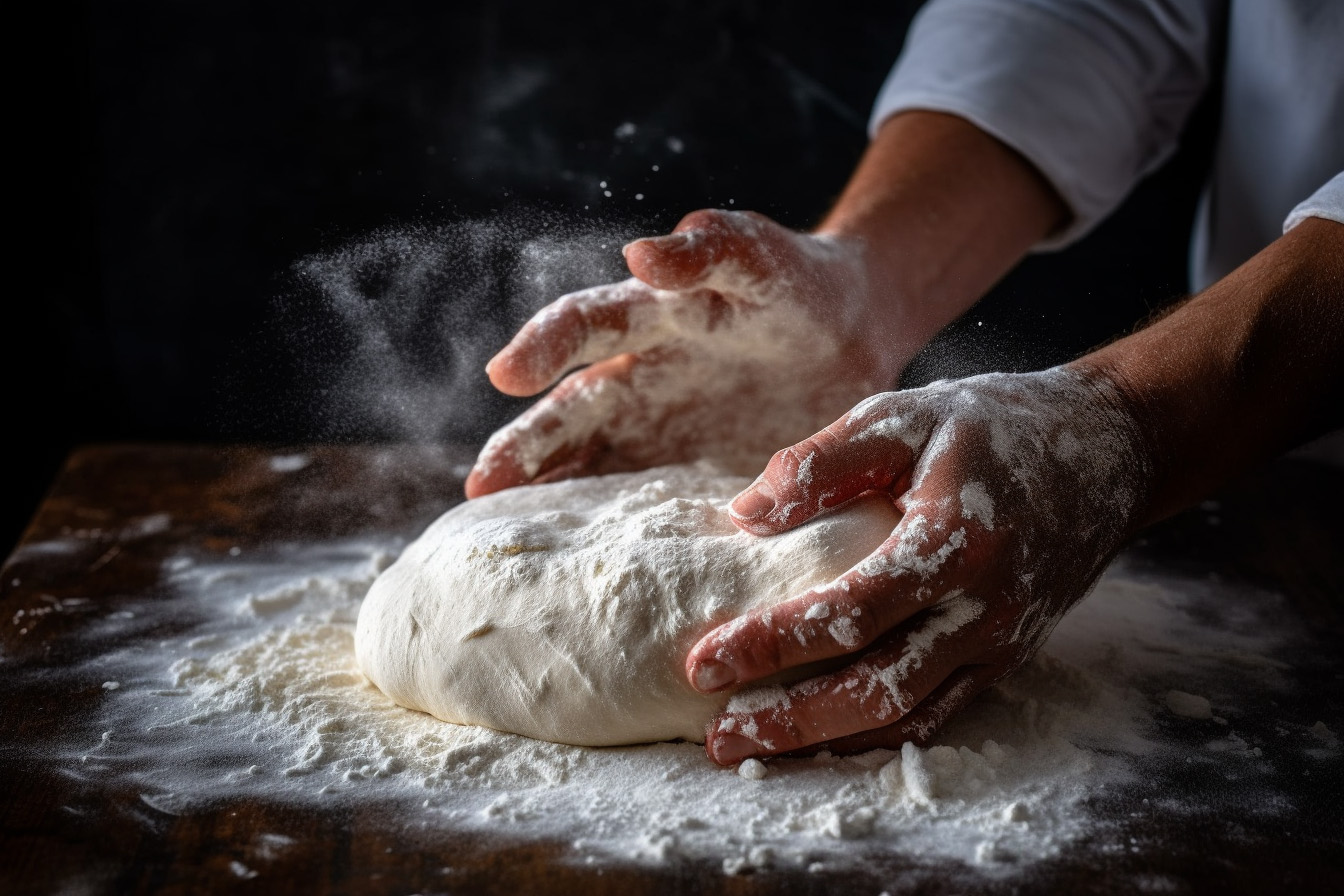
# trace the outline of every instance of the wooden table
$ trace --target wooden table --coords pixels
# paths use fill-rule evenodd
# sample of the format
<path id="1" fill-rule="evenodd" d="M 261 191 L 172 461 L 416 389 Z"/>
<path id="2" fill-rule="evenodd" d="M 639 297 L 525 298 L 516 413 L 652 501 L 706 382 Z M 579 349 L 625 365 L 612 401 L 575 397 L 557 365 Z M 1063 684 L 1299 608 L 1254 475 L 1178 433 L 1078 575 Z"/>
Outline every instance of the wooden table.
<path id="1" fill-rule="evenodd" d="M 104 690 L 96 684 L 71 688 L 61 673 L 93 652 L 128 645 L 73 637 L 129 600 L 162 595 L 164 559 L 185 548 L 206 555 L 363 535 L 412 537 L 459 498 L 467 449 L 353 446 L 302 447 L 307 465 L 297 471 L 276 471 L 276 449 L 157 445 L 89 447 L 73 453 L 4 571 L 0 590 L 0 843 L 0 894 L 75 892 L 103 893 L 298 892 L 404 893 L 417 891 L 610 893 L 947 891 L 935 876 L 906 874 L 897 858 L 879 879 L 861 873 L 725 876 L 717 863 L 686 860 L 666 868 L 580 867 L 559 860 L 562 846 L 446 830 L 421 838 L 388 832 L 365 814 L 321 814 L 265 799 L 240 800 L 185 814 L 165 814 L 143 804 L 135 790 L 61 775 L 44 748 L 77 734 L 86 738 Z M 1304 632 L 1295 669 L 1300 712 L 1344 725 L 1344 525 L 1344 466 L 1288 458 L 1220 495 L 1219 526 L 1197 509 L 1161 525 L 1128 551 L 1133 560 L 1159 570 L 1205 573 L 1269 588 L 1285 597 Z M 1099 858 L 1095 850 L 1075 850 L 1035 870 L 1029 888 L 1076 892 L 1123 892 L 1148 875 L 1186 892 L 1341 892 L 1344 878 L 1344 765 L 1337 758 L 1297 785 L 1291 816 L 1260 824 L 1251 817 L 1210 817 L 1197 824 L 1158 813 L 1145 819 L 1145 847 Z M 299 845 L 267 864 L 263 877 L 240 877 L 234 865 L 253 831 L 283 831 Z M 1125 802 L 1097 805 L 1125 832 Z M 1022 880 L 985 879 L 984 892 L 1016 891 Z M 135 634 L 146 644 L 171 632 L 149 630 Z M 1217 787 L 1216 781 L 1192 780 L 1172 787 Z M 1236 807 L 1235 794 L 1212 804 Z"/>

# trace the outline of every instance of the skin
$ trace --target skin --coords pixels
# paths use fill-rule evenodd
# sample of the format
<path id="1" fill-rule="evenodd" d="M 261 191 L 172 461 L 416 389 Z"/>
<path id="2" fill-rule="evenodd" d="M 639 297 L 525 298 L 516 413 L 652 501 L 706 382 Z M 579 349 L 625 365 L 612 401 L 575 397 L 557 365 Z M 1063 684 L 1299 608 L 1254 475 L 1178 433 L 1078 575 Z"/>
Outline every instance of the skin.
<path id="1" fill-rule="evenodd" d="M 704 209 L 686 216 L 669 236 L 638 240 L 624 248 L 633 280 L 567 295 L 535 316 L 486 367 L 492 384 L 507 394 L 528 397 L 560 381 L 536 406 L 492 437 L 465 484 L 468 498 L 531 482 L 636 469 L 713 455 L 745 475 L 755 475 L 775 451 L 820 429 L 860 399 L 896 385 L 898 373 L 936 332 L 976 302 L 1040 237 L 1064 221 L 1064 206 L 1033 168 L 1013 151 L 960 118 L 927 111 L 894 116 L 876 136 L 834 211 L 813 234 L 792 232 L 757 214 Z M 781 332 L 766 355 L 742 357 L 742 335 L 771 328 Z M 655 305 L 675 321 L 670 329 L 640 312 Z M 655 388 L 662 383 L 678 384 L 673 396 Z"/>
<path id="2" fill-rule="evenodd" d="M 882 332 L 866 325 L 873 296 L 857 245 L 827 237 L 794 233 L 756 214 L 703 211 L 688 215 L 672 235 L 626 247 L 633 279 L 565 296 L 536 316 L 486 367 L 494 385 L 513 395 L 535 394 L 578 365 L 529 411 L 491 437 L 465 485 L 469 498 L 517 485 L 579 475 L 624 471 L 712 456 L 744 475 L 754 475 L 780 446 L 801 439 L 868 394 L 889 387 L 912 347 L 893 353 Z"/>
<path id="3" fill-rule="evenodd" d="M 877 554 L 876 575 L 861 564 L 834 584 L 705 636 L 687 657 L 687 678 L 705 693 L 738 686 L 820 659 L 853 654 L 856 662 L 838 672 L 791 685 L 778 703 L 750 713 L 727 712 L 711 722 L 706 750 L 720 764 L 822 747 L 843 753 L 929 740 L 944 720 L 1031 657 L 1064 612 L 1081 599 L 1123 543 L 1140 529 L 1186 506 L 1237 474 L 1342 421 L 1344 364 L 1344 225 L 1311 218 L 1161 321 L 1059 369 L 1036 374 L 978 377 L 945 386 L 878 396 L 815 436 L 776 455 L 758 481 L 733 501 L 733 518 L 744 530 L 765 536 L 789 529 L 866 489 L 886 490 L 906 516 Z M 1026 408 L 1005 454 L 992 451 L 981 421 L 1002 418 L 1013 403 Z M 817 603 L 828 607 L 827 618 L 851 616 L 863 635 L 859 645 L 841 644 L 807 616 Z M 974 481 L 993 498 L 993 528 L 968 515 L 963 488 Z M 941 635 L 950 611 L 971 601 L 976 613 L 958 629 Z M 889 424 L 884 438 L 860 438 L 876 416 Z M 933 644 L 921 663 L 903 662 L 916 644 Z M 934 520 L 913 536 L 906 525 L 915 513 Z M 935 451 L 939 429 L 957 432 L 948 449 Z M 806 483 L 796 475 L 802 458 L 811 458 Z M 1082 444 L 1085 452 L 1070 458 L 1059 447 Z M 943 551 L 948 558 L 930 573 L 928 560 Z"/>
<path id="4" fill-rule="evenodd" d="M 637 241 L 625 253 L 638 287 L 628 295 L 602 294 L 598 312 L 556 314 L 528 325 L 488 367 L 492 382 L 510 394 L 533 394 L 583 363 L 523 417 L 493 437 L 467 484 L 470 496 L 529 482 L 719 454 L 744 460 L 788 444 L 732 505 L 733 520 L 747 532 L 765 537 L 802 524 L 866 491 L 886 492 L 905 516 L 876 553 L 833 583 L 705 634 L 686 659 L 687 680 L 704 693 L 735 688 L 824 659 L 839 669 L 783 688 L 774 703 L 723 713 L 708 726 L 706 749 L 716 763 L 818 749 L 851 752 L 928 740 L 946 719 L 1029 658 L 1130 536 L 1286 448 L 1341 422 L 1344 359 L 1344 225 L 1311 218 L 1162 320 L 1061 368 L 1030 374 L 989 376 L 892 393 L 898 370 L 937 330 L 968 308 L 1035 243 L 1067 221 L 1065 206 L 1036 170 L 1006 146 L 956 117 L 913 111 L 891 118 L 879 132 L 833 211 L 813 234 L 795 234 L 756 216 L 710 211 L 688 215 L 671 237 Z M 712 305 L 723 313 L 683 317 L 704 327 L 642 328 L 629 309 L 655 299 L 671 309 Z M 780 322 L 781 350 L 742 362 L 729 349 L 743 331 Z M 689 383 L 689 391 L 666 398 L 659 382 Z M 781 433 L 816 422 L 792 440 Z M 605 414 L 585 414 L 600 399 Z"/>

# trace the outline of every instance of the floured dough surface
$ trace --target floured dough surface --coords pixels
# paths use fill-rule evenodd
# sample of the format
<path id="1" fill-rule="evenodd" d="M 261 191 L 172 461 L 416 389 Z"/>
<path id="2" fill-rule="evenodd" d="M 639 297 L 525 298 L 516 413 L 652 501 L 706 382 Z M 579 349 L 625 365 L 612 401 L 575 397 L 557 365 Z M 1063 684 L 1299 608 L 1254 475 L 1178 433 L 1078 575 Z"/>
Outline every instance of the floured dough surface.
<path id="1" fill-rule="evenodd" d="M 507 490 L 459 505 L 432 524 L 373 584 L 361 608 L 356 633 L 357 660 L 367 676 L 395 702 L 457 724 L 477 725 L 562 743 L 599 746 L 681 739 L 702 742 L 707 721 L 726 704 L 728 695 L 701 696 L 685 681 L 683 669 L 687 651 L 709 630 L 755 607 L 775 604 L 835 578 L 875 549 L 891 532 L 899 517 L 887 497 L 870 496 L 782 535 L 762 539 L 739 531 L 727 515 L 728 502 L 751 480 L 721 474 L 706 465 L 684 465 Z"/>

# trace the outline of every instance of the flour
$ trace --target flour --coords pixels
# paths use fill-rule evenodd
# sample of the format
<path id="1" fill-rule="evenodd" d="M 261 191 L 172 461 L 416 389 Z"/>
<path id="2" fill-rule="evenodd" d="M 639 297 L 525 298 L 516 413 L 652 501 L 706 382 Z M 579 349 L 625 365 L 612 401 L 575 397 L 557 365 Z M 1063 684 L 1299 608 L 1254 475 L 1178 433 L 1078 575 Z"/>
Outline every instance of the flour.
<path id="1" fill-rule="evenodd" d="M 912 672 L 920 667 L 937 647 L 940 640 L 954 635 L 984 614 L 985 607 L 981 601 L 954 592 L 929 611 L 928 622 L 908 636 L 900 658 L 893 665 L 880 667 L 862 684 L 871 690 L 880 684 L 886 690 L 876 717 L 880 720 L 898 717 L 912 710 L 916 702 L 904 687 Z"/>
<path id="2" fill-rule="evenodd" d="M 737 773 L 711 765 L 699 746 L 681 743 L 602 749 L 563 746 L 450 723 L 396 706 L 360 674 L 353 653 L 357 609 L 370 585 L 403 548 L 395 542 L 352 542 L 235 556 L 178 555 L 165 566 L 165 592 L 98 617 L 87 602 L 54 602 L 50 613 L 84 614 L 86 636 L 127 644 L 73 667 L 42 670 L 54 688 L 121 686 L 102 690 L 102 708 L 52 750 L 50 761 L 86 788 L 137 787 L 146 808 L 184 816 L 224 799 L 246 798 L 314 810 L 370 813 L 389 829 L 440 834 L 477 831 L 556 844 L 561 858 L 580 863 L 662 866 L 685 860 L 711 862 L 732 874 L 771 869 L 819 873 L 917 865 L 971 888 L 984 875 L 1027 875 L 1037 862 L 1082 851 L 1100 858 L 1130 846 L 1113 819 L 1134 817 L 1132 833 L 1142 833 L 1148 795 L 1156 808 L 1195 820 L 1239 810 L 1220 802 L 1225 787 L 1195 799 L 1154 790 L 1150 782 L 1179 780 L 1196 759 L 1257 789 L 1256 813 L 1292 813 L 1271 766 L 1303 763 L 1314 779 L 1340 767 L 1337 719 L 1271 717 L 1267 735 L 1245 713 L 1256 706 L 1269 713 L 1288 684 L 1276 606 L 1263 595 L 1191 579 L 1152 580 L 1125 562 L 1109 571 L 1091 596 L 1063 621 L 1035 660 L 950 721 L 928 748 L 743 763 Z M 1176 688 L 1236 693 L 1243 713 L 1228 711 L 1229 725 L 1177 717 L 1175 733 L 1165 733 L 1165 694 Z M 66 541 L 26 545 L 33 555 L 63 552 Z M 265 854 L 248 856 L 243 872 L 265 875 Z M 12 621 L 16 632 L 33 623 L 27 615 Z"/>
<path id="3" fill-rule="evenodd" d="M 279 318 L 262 338 L 287 340 L 286 355 L 298 362 L 299 391 L 304 403 L 291 409 L 295 418 L 306 419 L 325 437 L 340 441 L 351 436 L 431 443 L 446 440 L 477 441 L 507 418 L 482 370 L 493 348 L 503 343 L 532 312 L 558 295 L 586 284 L 614 279 L 623 271 L 616 249 L 631 232 L 553 210 L 516 207 L 484 219 L 383 227 L 297 261 L 275 310 Z M 279 472 L 300 461 L 291 456 L 278 456 Z"/>
<path id="4" fill-rule="evenodd" d="M 1177 690 L 1171 690 L 1165 696 L 1164 701 L 1167 708 L 1175 715 L 1193 719 L 1212 719 L 1213 715 L 1210 702 L 1204 697 Z"/>
<path id="5" fill-rule="evenodd" d="M 59 616 L 58 647 L 72 660 L 19 664 L 0 654 L 6 681 L 38 679 L 45 694 L 97 693 L 90 711 L 26 758 L 71 780 L 70 811 L 80 811 L 79 795 L 137 795 L 145 829 L 237 799 L 284 807 L 270 817 L 302 818 L 309 811 L 361 817 L 369 828 L 445 842 L 471 834 L 540 845 L 558 860 L 602 868 L 634 863 L 672 874 L 689 862 L 739 875 L 761 870 L 817 874 L 819 888 L 870 873 L 873 894 L 912 867 L 923 869 L 953 890 L 985 891 L 987 878 L 1008 878 L 1008 889 L 1031 890 L 1033 869 L 1098 866 L 1139 847 L 1168 855 L 1151 831 L 1233 818 L 1239 827 L 1302 832 L 1302 781 L 1327 793 L 1344 773 L 1337 702 L 1293 705 L 1317 647 L 1299 639 L 1285 600 L 1240 581 L 1214 580 L 1206 572 L 1153 574 L 1142 547 L 1121 557 L 1083 602 L 1063 619 L 1033 661 L 977 699 L 924 748 L 743 763 L 734 771 L 713 766 L 700 747 L 683 742 L 616 748 L 569 747 L 445 722 L 397 706 L 362 676 L 354 659 L 355 616 L 372 583 L 406 548 L 392 539 L 228 551 L 226 544 L 169 557 L 153 592 L 137 598 L 51 598 L 6 615 L 11 644 L 48 636 Z M 15 559 L 31 565 L 24 584 L 40 581 L 35 559 L 88 555 L 88 540 L 118 537 L 91 527 L 22 546 Z M 239 856 L 238 876 L 267 880 L 269 854 L 312 846 L 274 832 L 258 832 L 260 847 Z M 1174 690 L 1205 697 L 1224 721 L 1176 715 L 1166 705 Z M 487 615 L 464 624 L 463 635 L 485 642 L 500 619 Z M 127 525 L 124 535 L 160 531 L 172 521 L 156 514 Z M 828 599 L 825 614 L 808 625 L 833 623 L 841 605 Z M 766 695 L 748 691 L 739 706 L 753 709 Z M 1009 507 L 995 502 L 996 528 Z"/>
<path id="6" fill-rule="evenodd" d="M 963 513 L 967 519 L 976 520 L 991 532 L 994 528 L 994 522 L 993 503 L 984 485 L 978 482 L 968 482 L 961 488 L 960 497 Z"/>

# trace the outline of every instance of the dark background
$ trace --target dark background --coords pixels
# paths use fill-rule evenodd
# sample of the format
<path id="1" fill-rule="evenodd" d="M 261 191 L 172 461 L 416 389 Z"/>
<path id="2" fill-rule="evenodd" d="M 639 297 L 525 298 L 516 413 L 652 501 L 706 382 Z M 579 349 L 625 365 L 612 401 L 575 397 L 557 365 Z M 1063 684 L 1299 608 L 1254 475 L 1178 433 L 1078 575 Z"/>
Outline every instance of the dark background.
<path id="1" fill-rule="evenodd" d="M 41 61 L 16 92 L 16 219 L 22 227 L 6 355 L 12 394 L 0 555 L 8 553 L 66 453 L 79 443 L 115 440 L 295 442 L 431 438 L 477 443 L 524 404 L 494 398 L 478 368 L 532 309 L 567 289 L 619 275 L 622 240 L 671 228 L 683 213 L 704 206 L 756 209 L 799 229 L 815 223 L 838 194 L 865 144 L 866 115 L 919 3 L 847 4 L 805 2 L 455 3 L 201 4 L 141 1 L 45 9 Z M 910 366 L 906 384 L 989 369 L 1031 369 L 1063 361 L 1132 326 L 1184 291 L 1186 239 L 1213 123 L 1207 108 L 1193 122 L 1187 150 L 1143 184 L 1109 223 L 1067 252 L 1031 258 Z"/>

